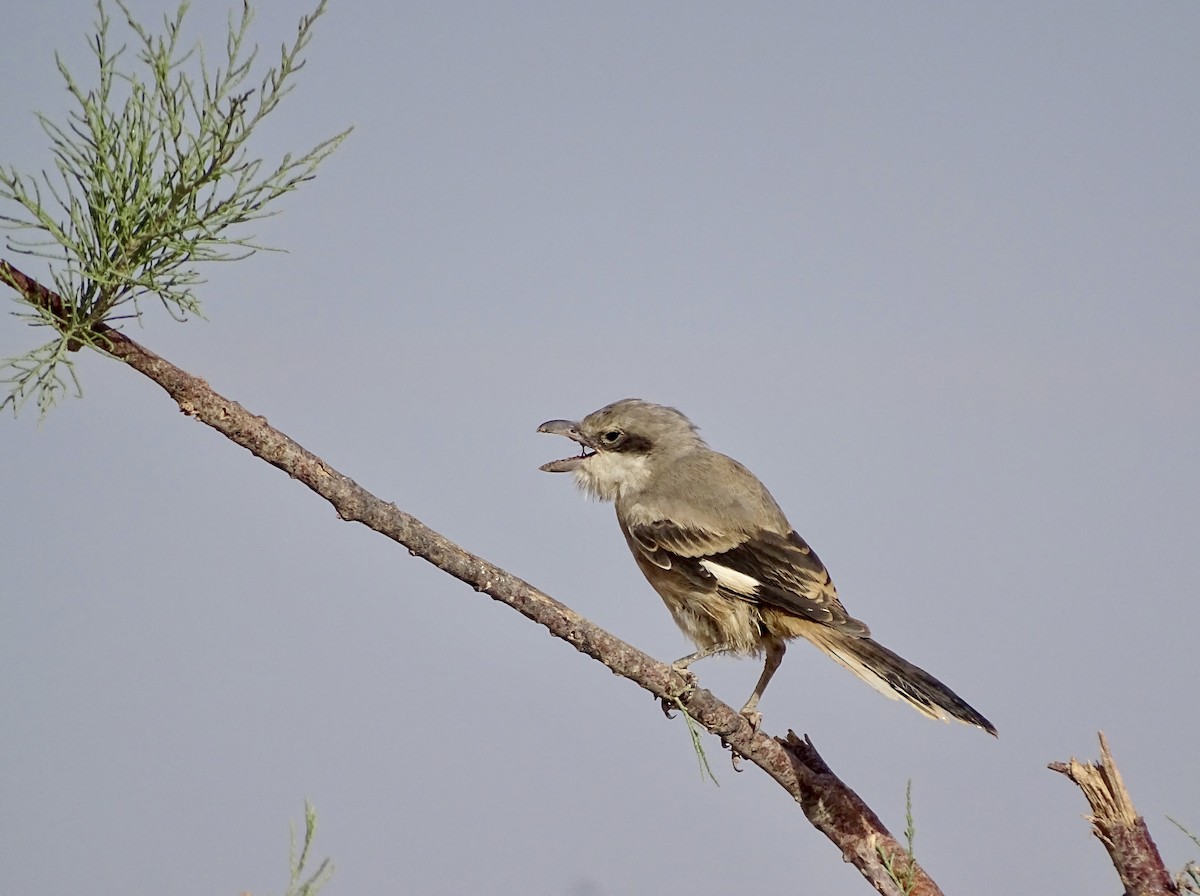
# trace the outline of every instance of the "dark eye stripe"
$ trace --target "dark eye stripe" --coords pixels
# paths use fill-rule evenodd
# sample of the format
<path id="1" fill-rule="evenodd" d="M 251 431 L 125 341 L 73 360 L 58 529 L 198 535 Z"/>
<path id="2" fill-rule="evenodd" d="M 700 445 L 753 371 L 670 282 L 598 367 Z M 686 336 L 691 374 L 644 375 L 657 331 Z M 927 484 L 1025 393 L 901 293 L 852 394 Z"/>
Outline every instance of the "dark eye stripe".
<path id="1" fill-rule="evenodd" d="M 652 443 L 650 439 L 644 436 L 630 433 L 626 433 L 625 438 L 616 445 L 612 446 L 610 450 L 618 452 L 625 452 L 644 453 L 649 451 L 652 447 Z"/>

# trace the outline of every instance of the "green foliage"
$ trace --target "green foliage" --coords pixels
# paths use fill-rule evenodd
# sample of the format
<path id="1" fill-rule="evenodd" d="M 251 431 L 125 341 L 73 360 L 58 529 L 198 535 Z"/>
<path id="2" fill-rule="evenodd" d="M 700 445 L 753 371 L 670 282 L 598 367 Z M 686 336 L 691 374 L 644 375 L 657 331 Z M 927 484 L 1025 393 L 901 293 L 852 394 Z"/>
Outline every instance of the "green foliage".
<path id="1" fill-rule="evenodd" d="M 201 282 L 199 263 L 243 259 L 261 247 L 238 226 L 274 213 L 272 202 L 314 176 L 316 168 L 346 137 L 348 130 L 322 141 L 298 157 L 288 153 L 270 168 L 247 150 L 250 135 L 290 90 L 316 21 L 325 11 L 327 0 L 300 21 L 295 42 L 283 45 L 277 61 L 255 82 L 251 82 L 258 51 L 245 40 L 254 13 L 246 1 L 239 16 L 230 15 L 223 57 L 213 69 L 199 45 L 185 45 L 181 32 L 188 5 L 184 1 L 158 34 L 141 25 L 118 0 L 135 52 L 112 41 L 113 24 L 102 0 L 97 0 L 98 20 L 89 45 L 98 66 L 98 83 L 85 89 L 57 55 L 58 68 L 76 105 L 63 126 L 39 114 L 41 126 L 50 139 L 55 171 L 31 177 L 0 167 L 0 197 L 18 206 L 14 214 L 0 214 L 0 223 L 14 231 L 7 241 L 9 250 L 49 259 L 54 286 L 65 302 L 62 319 L 25 294 L 19 315 L 33 324 L 55 327 L 59 337 L 22 357 L 6 360 L 3 380 L 12 386 L 0 406 L 12 405 L 14 412 L 34 395 L 43 414 L 65 390 L 64 364 L 73 380 L 68 352 L 84 344 L 104 348 L 92 329 L 97 324 L 141 316 L 145 299 L 154 298 L 178 321 L 202 312 L 193 288 Z"/>
<path id="2" fill-rule="evenodd" d="M 1193 861 L 1189 861 L 1185 866 L 1184 870 L 1179 876 L 1177 883 L 1181 892 L 1187 892 L 1200 894 L 1200 865 Z"/>
<path id="3" fill-rule="evenodd" d="M 903 871 L 897 869 L 896 854 L 890 854 L 881 846 L 877 847 L 882 863 L 888 875 L 905 896 L 909 896 L 916 887 L 918 867 L 914 853 L 915 831 L 915 821 L 912 809 L 912 782 L 910 778 L 906 786 L 906 818 L 905 841 L 909 861 Z"/>
<path id="4" fill-rule="evenodd" d="M 312 873 L 308 875 L 307 868 L 310 852 L 315 836 L 317 819 L 315 809 L 305 800 L 305 833 L 302 846 L 298 855 L 296 849 L 295 827 L 292 828 L 290 856 L 290 880 L 284 896 L 315 896 L 332 875 L 334 869 L 329 859 L 324 859 Z"/>
<path id="5" fill-rule="evenodd" d="M 702 779 L 706 776 L 719 787 L 719 782 L 715 777 L 707 761 L 701 738 L 701 730 L 682 703 L 679 697 L 675 697 L 673 701 L 682 714 L 686 724 L 699 765 Z"/>
<path id="6" fill-rule="evenodd" d="M 1177 876 L 1176 883 L 1181 892 L 1200 894 L 1200 866 L 1195 861 L 1189 860 L 1181 873 Z M 1196 846 L 1200 847 L 1200 838 L 1180 822 L 1168 815 L 1168 820 L 1187 836 Z"/>

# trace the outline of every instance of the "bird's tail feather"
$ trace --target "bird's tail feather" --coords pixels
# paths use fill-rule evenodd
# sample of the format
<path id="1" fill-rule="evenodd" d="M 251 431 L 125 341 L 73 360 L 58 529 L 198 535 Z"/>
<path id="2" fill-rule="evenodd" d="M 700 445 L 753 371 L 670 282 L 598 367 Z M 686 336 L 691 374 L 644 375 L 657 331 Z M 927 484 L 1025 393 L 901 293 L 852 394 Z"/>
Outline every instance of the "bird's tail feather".
<path id="1" fill-rule="evenodd" d="M 884 695 L 907 703 L 927 717 L 944 720 L 953 718 L 982 729 L 995 736 L 997 730 L 987 719 L 936 678 L 869 638 L 848 636 L 827 628 L 805 633 L 806 637 L 832 658 Z"/>

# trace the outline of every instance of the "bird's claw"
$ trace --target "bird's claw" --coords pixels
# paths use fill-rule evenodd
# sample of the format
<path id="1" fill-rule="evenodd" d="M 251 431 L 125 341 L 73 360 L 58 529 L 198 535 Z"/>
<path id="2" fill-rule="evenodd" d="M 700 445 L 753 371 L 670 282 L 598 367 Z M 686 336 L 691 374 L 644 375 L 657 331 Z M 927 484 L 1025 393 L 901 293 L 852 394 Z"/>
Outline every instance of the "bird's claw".
<path id="1" fill-rule="evenodd" d="M 761 728 L 762 715 L 760 711 L 744 709 L 740 711 L 740 715 L 748 722 L 751 727 L 752 734 L 757 734 Z M 742 767 L 739 764 L 743 756 L 734 748 L 730 744 L 732 766 L 734 771 L 739 773 L 743 771 Z"/>

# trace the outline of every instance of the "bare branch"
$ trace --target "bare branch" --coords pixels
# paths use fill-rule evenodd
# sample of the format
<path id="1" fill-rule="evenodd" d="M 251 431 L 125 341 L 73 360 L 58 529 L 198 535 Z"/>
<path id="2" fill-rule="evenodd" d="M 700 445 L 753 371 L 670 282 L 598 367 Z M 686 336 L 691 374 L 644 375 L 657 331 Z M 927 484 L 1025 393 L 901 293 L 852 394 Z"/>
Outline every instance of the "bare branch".
<path id="1" fill-rule="evenodd" d="M 1137 814 L 1119 771 L 1112 757 L 1104 733 L 1099 732 L 1101 759 L 1094 763 L 1081 763 L 1073 758 L 1067 763 L 1055 762 L 1048 765 L 1051 770 L 1064 774 L 1080 787 L 1093 813 L 1089 818 L 1093 832 L 1105 846 L 1129 896 L 1178 896 L 1179 889 L 1167 871 L 1143 818 Z"/>
<path id="2" fill-rule="evenodd" d="M 89 330 L 89 344 L 121 360 L 162 387 L 184 413 L 214 429 L 302 483 L 331 504 L 343 520 L 359 522 L 397 542 L 450 575 L 514 609 L 589 656 L 673 706 L 678 705 L 727 746 L 766 772 L 798 803 L 811 822 L 831 840 L 880 894 L 903 896 L 896 879 L 912 883 L 905 891 L 916 896 L 939 896 L 939 889 L 856 793 L 834 774 L 809 740 L 791 733 L 779 740 L 752 729 L 744 716 L 674 670 L 596 625 L 523 580 L 456 545 L 409 514 L 375 496 L 232 399 L 219 395 L 202 379 L 180 369 L 105 323 L 94 323 Z M 65 321 L 72 315 L 69 301 L 0 260 L 0 280 L 21 292 L 23 300 L 39 307 L 49 318 Z"/>

